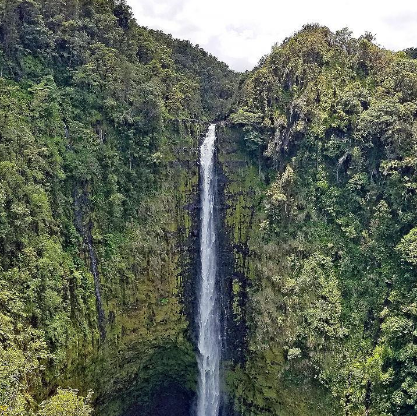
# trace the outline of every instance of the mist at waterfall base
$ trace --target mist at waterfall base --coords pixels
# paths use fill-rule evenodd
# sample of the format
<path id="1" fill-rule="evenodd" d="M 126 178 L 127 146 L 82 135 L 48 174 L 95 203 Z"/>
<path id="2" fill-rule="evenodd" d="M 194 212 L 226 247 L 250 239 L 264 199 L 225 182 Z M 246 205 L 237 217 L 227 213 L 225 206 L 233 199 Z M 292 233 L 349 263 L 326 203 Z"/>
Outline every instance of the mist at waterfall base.
<path id="1" fill-rule="evenodd" d="M 198 363 L 199 373 L 197 399 L 197 416 L 218 416 L 220 405 L 220 369 L 221 347 L 220 313 L 218 302 L 216 279 L 217 271 L 216 236 L 214 209 L 215 205 L 215 172 L 214 163 L 215 133 L 215 125 L 211 124 L 201 147 L 200 159 L 201 175 L 201 227 L 200 244 L 201 272 L 198 290 L 198 314 L 197 319 L 198 331 Z"/>

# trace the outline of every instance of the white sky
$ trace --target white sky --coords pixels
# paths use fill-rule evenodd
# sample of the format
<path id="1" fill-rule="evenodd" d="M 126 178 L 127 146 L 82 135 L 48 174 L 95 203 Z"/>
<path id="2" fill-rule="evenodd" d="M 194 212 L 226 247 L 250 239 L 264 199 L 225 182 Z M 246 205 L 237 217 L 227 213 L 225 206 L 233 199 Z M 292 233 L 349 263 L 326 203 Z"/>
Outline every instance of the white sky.
<path id="1" fill-rule="evenodd" d="M 139 24 L 154 29 L 159 29 L 181 39 L 187 39 L 200 46 L 226 63 L 233 69 L 241 71 L 253 68 L 262 56 L 270 52 L 272 45 L 290 36 L 307 23 L 319 23 L 328 27 L 333 31 L 346 27 L 353 31 L 354 36 L 359 36 L 368 31 L 376 35 L 376 42 L 387 49 L 399 50 L 409 47 L 417 47 L 417 0 L 309 0 L 163 0 L 127 0 L 130 5 Z"/>

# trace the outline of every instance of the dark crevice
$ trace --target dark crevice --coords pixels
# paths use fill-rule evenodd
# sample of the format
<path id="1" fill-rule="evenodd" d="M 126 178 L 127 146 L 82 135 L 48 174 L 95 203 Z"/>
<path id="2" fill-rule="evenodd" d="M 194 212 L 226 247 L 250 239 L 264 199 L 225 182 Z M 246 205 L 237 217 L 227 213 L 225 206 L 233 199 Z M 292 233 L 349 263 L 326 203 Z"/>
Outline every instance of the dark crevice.
<path id="1" fill-rule="evenodd" d="M 101 339 L 103 342 L 106 337 L 106 316 L 102 304 L 100 281 L 100 277 L 98 267 L 98 259 L 94 248 L 92 235 L 93 223 L 91 219 L 87 217 L 90 210 L 90 201 L 87 190 L 87 184 L 83 183 L 79 188 L 75 187 L 73 195 L 74 207 L 74 224 L 79 234 L 81 235 L 84 246 L 88 254 L 89 260 L 90 270 L 93 276 L 94 282 L 94 287 L 99 328 Z"/>

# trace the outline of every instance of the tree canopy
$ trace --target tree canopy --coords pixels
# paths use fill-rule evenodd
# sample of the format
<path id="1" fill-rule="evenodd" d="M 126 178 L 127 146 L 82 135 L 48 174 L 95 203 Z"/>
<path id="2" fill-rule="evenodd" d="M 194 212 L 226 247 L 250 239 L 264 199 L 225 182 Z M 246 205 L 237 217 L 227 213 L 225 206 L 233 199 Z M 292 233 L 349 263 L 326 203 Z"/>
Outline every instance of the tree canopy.
<path id="1" fill-rule="evenodd" d="M 242 413 L 253 407 L 263 409 L 256 414 L 273 414 L 283 396 L 269 397 L 269 389 L 276 384 L 292 386 L 302 383 L 313 386 L 319 381 L 338 401 L 338 412 L 348 415 L 411 415 L 417 412 L 415 365 L 416 341 L 415 337 L 416 317 L 415 310 L 417 194 L 417 63 L 411 51 L 395 53 L 379 48 L 368 34 L 355 40 L 347 29 L 333 33 L 326 27 L 308 25 L 278 46 L 245 78 L 229 122 L 231 127 L 239 129 L 246 152 L 262 166 L 261 176 L 267 187 L 252 236 L 250 246 L 256 269 L 250 294 L 252 321 L 250 340 L 251 354 L 245 369 L 250 377 L 241 379 L 236 403 L 246 403 Z M 270 364 L 267 374 L 259 376 L 259 363 Z M 271 361 L 270 354 L 284 358 Z M 253 379 L 257 379 L 257 386 L 250 386 Z M 248 396 L 255 389 L 257 394 Z"/>

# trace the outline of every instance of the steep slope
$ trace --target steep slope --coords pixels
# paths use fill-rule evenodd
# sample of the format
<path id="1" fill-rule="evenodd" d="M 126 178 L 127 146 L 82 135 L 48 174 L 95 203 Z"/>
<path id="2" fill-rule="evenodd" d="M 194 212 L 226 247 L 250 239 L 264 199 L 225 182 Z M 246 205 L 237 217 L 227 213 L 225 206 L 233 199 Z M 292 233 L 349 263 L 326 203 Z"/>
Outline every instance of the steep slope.
<path id="1" fill-rule="evenodd" d="M 233 101 L 233 114 L 218 127 L 217 163 L 221 221 L 219 247 L 223 325 L 226 332 L 225 361 L 229 399 L 237 414 L 266 416 L 341 415 L 414 415 L 417 410 L 415 366 L 417 212 L 416 207 L 417 65 L 414 48 L 396 54 L 375 46 L 370 35 L 354 40 L 346 29 L 333 34 L 326 28 L 310 25 L 272 50 L 251 73 L 246 74 L 235 100 L 238 75 L 198 47 L 137 25 L 123 0 L 5 0 L 0 7 L 0 415 L 91 415 L 93 402 L 97 415 L 187 415 L 194 397 L 197 370 L 191 323 L 195 312 L 198 198 L 198 143 L 209 121 L 226 117 Z"/>
<path id="2" fill-rule="evenodd" d="M 245 358 L 231 366 L 229 386 L 236 410 L 246 415 L 413 415 L 417 412 L 415 365 L 416 292 L 417 192 L 417 62 L 403 52 L 393 53 L 377 47 L 369 34 L 355 40 L 346 29 L 332 34 L 327 28 L 310 25 L 278 46 L 246 77 L 233 113 L 226 126 L 220 129 L 223 150 L 219 158 L 226 171 L 225 195 L 231 235 L 237 236 L 233 247 L 248 247 L 243 251 L 235 250 L 235 265 L 243 265 L 244 278 L 236 279 L 235 297 L 246 300 L 235 313 L 235 320 L 246 320 L 248 331 Z M 228 149 L 235 147 L 234 156 L 240 163 L 231 164 Z M 232 210 L 236 199 L 244 209 Z"/>
<path id="3" fill-rule="evenodd" d="M 166 409 L 155 410 L 158 405 L 154 398 L 163 397 L 181 412 L 191 403 L 195 383 L 196 365 L 187 316 L 192 315 L 196 208 L 198 188 L 198 141 L 209 120 L 223 116 L 235 90 L 237 75 L 213 57 L 187 43 L 175 40 L 137 25 L 124 1 L 98 0 L 7 0 L 0 3 L 0 377 L 0 415 L 34 415 L 39 403 L 55 392 L 58 386 L 76 388 L 84 395 L 91 389 L 101 415 L 119 415 L 135 402 L 141 414 L 166 414 Z M 43 407 L 42 415 L 56 415 L 63 402 L 67 412 L 82 405 L 88 415 L 88 406 L 71 391 L 61 390 L 56 398 Z"/>

